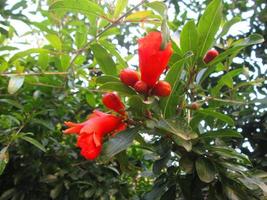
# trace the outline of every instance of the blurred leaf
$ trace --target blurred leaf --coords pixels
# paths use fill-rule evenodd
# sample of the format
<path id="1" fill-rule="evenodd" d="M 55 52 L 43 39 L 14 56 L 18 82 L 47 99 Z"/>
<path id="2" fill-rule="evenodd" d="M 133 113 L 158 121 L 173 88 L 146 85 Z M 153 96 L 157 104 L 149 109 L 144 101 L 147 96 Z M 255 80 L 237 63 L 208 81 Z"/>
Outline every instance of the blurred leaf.
<path id="1" fill-rule="evenodd" d="M 116 76 L 104 75 L 102 76 L 97 77 L 96 81 L 98 84 L 102 84 L 110 82 L 120 82 L 120 81 Z"/>
<path id="2" fill-rule="evenodd" d="M 198 57 L 202 58 L 207 51 L 211 48 L 214 42 L 214 39 L 216 34 L 219 29 L 222 17 L 222 4 L 221 0 L 213 0 L 207 7 L 204 13 L 201 17 L 199 21 L 198 27 L 199 39 L 198 47 L 199 49 L 198 53 Z"/>
<path id="3" fill-rule="evenodd" d="M 122 151 L 128 148 L 132 143 L 134 139 L 134 138 L 138 133 L 138 128 L 131 128 L 133 129 L 128 129 L 124 131 L 120 132 L 113 137 L 108 140 L 104 145 L 103 155 L 109 159 L 111 158 Z"/>
<path id="4" fill-rule="evenodd" d="M 134 95 L 137 93 L 134 90 L 129 87 L 128 87 L 121 82 L 109 82 L 104 84 L 99 87 L 100 90 L 109 91 L 116 91 L 121 94 L 126 95 Z"/>
<path id="5" fill-rule="evenodd" d="M 24 82 L 25 77 L 23 76 L 11 76 L 9 81 L 8 88 L 8 93 L 11 94 L 15 94 L 22 86 Z"/>
<path id="6" fill-rule="evenodd" d="M 33 49 L 24 50 L 26 51 L 19 52 L 14 55 L 9 59 L 9 63 L 11 63 L 15 61 L 20 58 L 27 56 L 34 53 L 49 53 L 50 51 L 46 49 L 38 48 L 31 48 Z"/>
<path id="7" fill-rule="evenodd" d="M 167 8 L 166 7 L 165 3 L 163 2 L 156 1 L 154 2 L 150 2 L 145 4 L 145 6 L 149 7 L 156 11 L 162 16 L 164 16 L 164 14 Z"/>
<path id="8" fill-rule="evenodd" d="M 223 130 L 211 131 L 201 134 L 200 139 L 204 139 L 209 138 L 207 139 L 220 138 L 225 138 L 223 137 L 230 138 L 242 138 L 243 136 L 239 133 L 238 132 L 231 129 L 221 129 Z"/>
<path id="9" fill-rule="evenodd" d="M 209 183 L 213 181 L 215 177 L 216 172 L 214 167 L 212 163 L 207 159 L 202 158 L 198 158 L 195 164 L 196 170 L 199 177 L 201 181 L 206 182 L 204 183 Z"/>
<path id="10" fill-rule="evenodd" d="M 3 173 L 6 166 L 9 160 L 8 147 L 5 147 L 1 149 L 0 154 L 0 177 L 2 173 Z"/>
<path id="11" fill-rule="evenodd" d="M 140 21 L 147 18 L 152 15 L 153 15 L 153 12 L 151 11 L 138 11 L 129 15 L 125 18 L 125 21 Z"/>
<path id="12" fill-rule="evenodd" d="M 105 74 L 110 75 L 116 75 L 117 73 L 116 65 L 115 64 L 112 58 L 107 51 L 107 50 L 98 44 L 94 44 L 89 47 L 91 48 L 98 63 L 101 69 Z"/>
<path id="13" fill-rule="evenodd" d="M 23 109 L 23 106 L 16 101 L 11 99 L 0 99 L 0 103 L 6 103 L 11 105 L 19 109 Z"/>
<path id="14" fill-rule="evenodd" d="M 228 49 L 222 53 L 221 53 L 213 60 L 209 63 L 208 62 L 208 66 L 212 66 L 224 60 L 230 56 L 231 55 L 238 52 L 244 48 L 251 45 L 258 44 L 264 42 L 264 39 L 261 35 L 257 34 L 253 34 L 246 38 L 242 39 L 237 43 L 234 44 L 233 47 L 232 47 Z"/>
<path id="15" fill-rule="evenodd" d="M 39 55 L 38 64 L 41 68 L 42 70 L 46 70 L 48 66 L 49 62 L 49 55 L 46 53 L 40 53 Z"/>
<path id="16" fill-rule="evenodd" d="M 113 16 L 113 18 L 118 18 L 119 16 L 127 6 L 128 2 L 128 0 L 117 0 Z"/>
<path id="17" fill-rule="evenodd" d="M 235 24 L 241 21 L 241 17 L 237 16 L 233 18 L 225 23 L 223 27 L 221 32 L 218 37 L 219 38 L 227 34 L 231 27 Z"/>
<path id="18" fill-rule="evenodd" d="M 189 174 L 192 173 L 194 168 L 194 164 L 193 160 L 190 159 L 189 156 L 182 156 L 180 160 L 179 161 L 179 165 L 183 171 L 184 171 Z"/>
<path id="19" fill-rule="evenodd" d="M 199 110 L 196 112 L 202 115 L 215 118 L 227 123 L 232 126 L 234 126 L 234 122 L 232 118 L 227 115 L 221 113 L 208 109 L 203 109 Z"/>
<path id="20" fill-rule="evenodd" d="M 44 152 L 46 152 L 46 150 L 44 146 L 36 140 L 30 137 L 26 136 L 21 136 L 20 138 L 30 143 L 35 146 L 39 149 L 43 151 Z"/>
<path id="21" fill-rule="evenodd" d="M 62 44 L 60 39 L 57 35 L 53 34 L 50 34 L 46 35 L 46 38 L 54 48 L 60 51 L 62 48 Z"/>
<path id="22" fill-rule="evenodd" d="M 78 0 L 56 0 L 58 1 L 53 1 L 55 2 L 51 4 L 49 10 L 52 11 L 63 10 L 75 12 L 80 12 L 87 15 L 103 15 L 104 13 L 103 9 L 97 4 L 91 1 L 87 0 L 79 0 L 78 4 L 77 1 Z"/>

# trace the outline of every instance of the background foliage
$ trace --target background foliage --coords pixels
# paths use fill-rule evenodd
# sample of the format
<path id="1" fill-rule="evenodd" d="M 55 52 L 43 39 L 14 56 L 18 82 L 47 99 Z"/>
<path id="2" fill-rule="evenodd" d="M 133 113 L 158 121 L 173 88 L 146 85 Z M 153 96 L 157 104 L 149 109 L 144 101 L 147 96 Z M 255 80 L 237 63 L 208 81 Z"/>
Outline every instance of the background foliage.
<path id="1" fill-rule="evenodd" d="M 196 39 L 194 30 L 209 1 L 190 1 L 144 2 L 140 5 L 127 4 L 127 0 L 117 1 L 90 1 L 80 0 L 78 5 L 75 0 L 61 1 L 38 1 L 22 0 L 15 4 L 0 0 L 0 7 L 0 77 L 0 175 L 0 199 L 90 199 L 248 199 L 263 199 L 267 190 L 264 182 L 266 178 L 266 120 L 266 35 L 266 1 L 224 1 L 222 20 L 215 23 L 223 29 L 219 33 L 214 47 L 226 57 L 213 61 L 207 71 L 205 66 L 195 55 L 196 51 L 202 57 L 208 48 L 204 45 L 201 51 L 198 46 L 190 46 L 188 37 Z M 130 96 L 133 92 L 119 83 L 116 77 L 119 70 L 128 66 L 137 67 L 136 50 L 136 41 L 148 30 L 159 29 L 164 11 L 164 5 L 168 6 L 169 21 L 175 53 L 170 63 L 170 72 L 166 77 L 175 90 L 170 99 L 163 99 L 157 104 L 154 99 L 148 103 L 155 115 L 162 106 L 165 119 L 157 121 L 147 120 L 138 135 L 136 129 L 121 133 L 117 137 L 134 134 L 135 140 L 122 140 L 126 142 L 117 146 L 118 137 L 110 139 L 103 156 L 95 162 L 83 160 L 75 146 L 75 138 L 62 135 L 62 123 L 67 120 L 82 121 L 96 107 L 103 109 L 100 101 L 103 91 L 116 90 L 123 96 Z M 12 24 L 16 20 L 28 25 L 31 31 L 24 33 L 29 38 L 38 36 L 39 40 L 28 41 L 32 46 L 25 50 L 21 35 L 17 36 L 18 28 Z M 146 108 L 139 96 L 133 95 L 128 103 L 130 112 L 137 119 Z M 230 25 L 246 20 L 247 30 L 232 35 Z M 200 41 L 206 36 L 210 23 L 200 19 L 199 26 Z M 195 111 L 185 108 L 195 101 L 203 104 L 201 110 Z M 173 106 L 179 105 L 179 118 L 173 125 Z M 208 20 L 221 18 L 212 9 L 207 15 Z M 213 44 L 216 32 L 216 24 L 207 39 Z M 27 9 L 32 10 L 32 16 L 41 16 L 41 21 L 37 21 L 27 13 Z M 193 71 L 189 66 L 195 62 L 199 64 Z M 214 0 L 213 7 L 219 7 L 219 1 Z M 195 69 L 199 73 L 190 78 Z M 254 33 L 261 34 L 265 40 L 262 44 L 262 38 Z M 190 119 L 190 127 L 186 126 L 188 118 Z M 196 139 L 195 132 L 200 138 Z M 197 45 L 196 41 L 190 45 Z M 184 78 L 180 78 L 184 72 Z"/>

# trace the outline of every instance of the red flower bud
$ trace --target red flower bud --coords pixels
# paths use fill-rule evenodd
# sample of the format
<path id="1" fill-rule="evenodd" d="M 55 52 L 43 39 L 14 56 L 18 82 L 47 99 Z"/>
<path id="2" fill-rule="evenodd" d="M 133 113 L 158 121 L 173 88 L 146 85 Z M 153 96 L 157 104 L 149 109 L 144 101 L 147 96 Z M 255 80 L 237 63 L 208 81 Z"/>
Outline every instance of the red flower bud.
<path id="1" fill-rule="evenodd" d="M 148 87 L 152 88 L 158 80 L 160 76 L 163 72 L 167 66 L 169 60 L 171 56 L 173 51 L 171 46 L 171 42 L 168 43 L 166 48 L 163 51 L 161 48 L 162 39 L 162 35 L 161 32 L 150 32 L 148 35 L 143 38 L 139 39 L 138 43 L 139 47 L 138 46 L 139 60 L 139 65 L 141 73 L 141 80 L 147 83 Z"/>
<path id="2" fill-rule="evenodd" d="M 164 81 L 158 81 L 158 82 L 154 87 L 152 91 L 153 94 L 157 96 L 160 96 L 165 97 L 170 95 L 171 91 L 171 86 L 168 82 Z"/>
<path id="3" fill-rule="evenodd" d="M 120 80 L 125 84 L 129 86 L 130 86 L 134 87 L 135 83 L 139 80 L 139 73 L 137 71 L 130 69 L 123 69 L 120 73 Z"/>
<path id="4" fill-rule="evenodd" d="M 219 55 L 218 51 L 214 49 L 210 50 L 209 50 L 204 57 L 204 59 L 203 59 L 205 63 L 209 63 L 210 62 L 216 57 Z"/>
<path id="5" fill-rule="evenodd" d="M 116 93 L 110 92 L 105 94 L 104 94 L 102 98 L 102 101 L 105 106 L 110 109 L 115 111 L 115 112 L 119 113 L 123 115 L 125 114 L 125 107 L 123 103 L 122 103 L 120 98 Z"/>
<path id="6" fill-rule="evenodd" d="M 139 80 L 139 82 L 138 80 L 134 86 L 134 88 L 138 93 L 145 94 L 148 92 L 148 84 L 147 86 L 146 82 Z"/>

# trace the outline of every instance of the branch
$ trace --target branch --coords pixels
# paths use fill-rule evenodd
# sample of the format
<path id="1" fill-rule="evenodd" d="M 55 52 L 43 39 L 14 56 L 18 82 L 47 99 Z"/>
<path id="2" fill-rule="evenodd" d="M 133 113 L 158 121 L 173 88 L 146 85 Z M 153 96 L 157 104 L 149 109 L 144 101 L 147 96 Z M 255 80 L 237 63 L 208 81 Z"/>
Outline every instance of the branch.
<path id="1" fill-rule="evenodd" d="M 0 73 L 0 76 L 4 77 L 17 76 L 34 76 L 49 75 L 60 75 L 65 76 L 69 73 L 67 72 L 41 72 L 39 73 Z"/>

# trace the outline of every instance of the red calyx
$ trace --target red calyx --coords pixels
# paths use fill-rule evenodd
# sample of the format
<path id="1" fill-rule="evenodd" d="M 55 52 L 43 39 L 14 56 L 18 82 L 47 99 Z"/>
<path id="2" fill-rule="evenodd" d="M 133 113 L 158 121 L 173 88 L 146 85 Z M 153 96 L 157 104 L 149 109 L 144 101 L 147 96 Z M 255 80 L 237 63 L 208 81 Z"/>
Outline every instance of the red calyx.
<path id="1" fill-rule="evenodd" d="M 124 115 L 125 113 L 125 107 L 123 103 L 122 103 L 120 98 L 117 94 L 113 92 L 109 92 L 109 93 L 104 94 L 102 98 L 102 101 L 105 106 L 110 109 L 113 110 L 118 113 Z"/>
<path id="2" fill-rule="evenodd" d="M 136 82 L 134 86 L 134 89 L 139 93 L 143 94 L 147 94 L 148 90 L 148 84 L 147 86 L 146 82 L 140 80 Z"/>
<path id="3" fill-rule="evenodd" d="M 135 83 L 139 80 L 139 73 L 137 71 L 130 69 L 123 69 L 120 73 L 120 80 L 125 84 L 129 86 L 130 86 L 134 87 Z"/>
<path id="4" fill-rule="evenodd" d="M 206 64 L 212 61 L 213 59 L 219 55 L 219 52 L 217 50 L 213 49 L 211 50 L 209 50 L 204 57 L 204 59 L 203 59 Z"/>
<path id="5" fill-rule="evenodd" d="M 164 81 L 158 81 L 158 82 L 154 87 L 152 91 L 152 94 L 157 95 L 155 96 L 165 97 L 170 95 L 171 91 L 171 86 L 168 82 Z"/>

